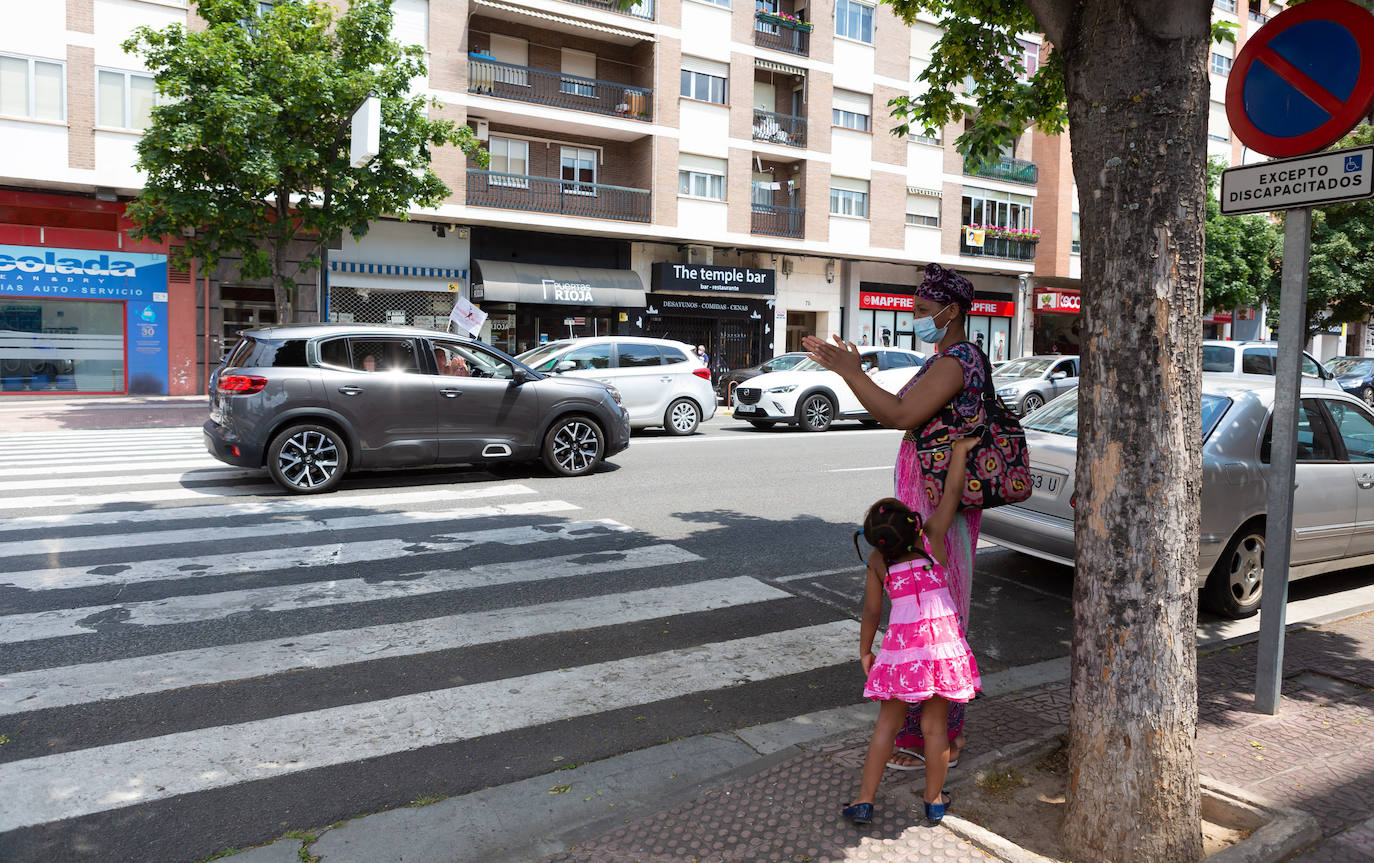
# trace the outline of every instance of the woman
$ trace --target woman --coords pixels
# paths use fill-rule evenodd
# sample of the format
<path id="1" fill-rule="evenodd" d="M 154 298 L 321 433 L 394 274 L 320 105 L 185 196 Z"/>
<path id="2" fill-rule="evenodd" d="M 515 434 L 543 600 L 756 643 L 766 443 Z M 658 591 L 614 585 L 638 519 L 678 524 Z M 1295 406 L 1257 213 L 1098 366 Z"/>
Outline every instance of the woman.
<path id="1" fill-rule="evenodd" d="M 912 380 L 895 395 L 882 389 L 863 372 L 857 347 L 836 337 L 834 345 L 810 335 L 802 341 L 812 358 L 841 376 L 873 419 L 889 428 L 907 430 L 900 447 L 894 473 L 895 497 L 928 519 L 936 504 L 923 491 L 924 480 L 911 431 L 921 428 L 940 411 L 952 407 L 970 429 L 983 420 L 982 397 L 986 364 L 978 348 L 967 340 L 964 324 L 974 298 L 973 284 L 952 270 L 930 263 L 914 298 L 914 333 L 921 341 L 937 344 L 938 352 L 929 358 Z M 981 519 L 980 510 L 967 510 L 957 515 L 946 537 L 950 593 L 956 605 L 963 636 L 967 637 L 974 559 Z M 895 741 L 898 751 L 888 765 L 898 769 L 914 769 L 922 764 L 919 705 L 913 707 Z M 961 704 L 952 706 L 948 721 L 950 766 L 954 766 L 965 743 L 963 732 L 964 708 Z"/>

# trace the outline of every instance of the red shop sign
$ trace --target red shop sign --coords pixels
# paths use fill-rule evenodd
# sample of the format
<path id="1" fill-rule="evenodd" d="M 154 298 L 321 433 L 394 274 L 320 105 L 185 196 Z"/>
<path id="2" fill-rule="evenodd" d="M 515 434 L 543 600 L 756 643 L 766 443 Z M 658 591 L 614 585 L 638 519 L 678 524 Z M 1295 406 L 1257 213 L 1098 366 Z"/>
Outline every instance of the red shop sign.
<path id="1" fill-rule="evenodd" d="M 1080 309 L 1080 295 L 1076 292 L 1046 291 L 1035 293 L 1035 312 L 1040 313 L 1079 314 Z"/>
<path id="2" fill-rule="evenodd" d="M 987 316 L 1010 317 L 1014 315 L 1014 303 L 1009 301 L 999 301 L 975 299 L 972 304 L 970 314 Z"/>
<path id="3" fill-rule="evenodd" d="M 911 311 L 914 307 L 914 296 L 873 292 L 860 291 L 860 309 L 904 311 Z"/>

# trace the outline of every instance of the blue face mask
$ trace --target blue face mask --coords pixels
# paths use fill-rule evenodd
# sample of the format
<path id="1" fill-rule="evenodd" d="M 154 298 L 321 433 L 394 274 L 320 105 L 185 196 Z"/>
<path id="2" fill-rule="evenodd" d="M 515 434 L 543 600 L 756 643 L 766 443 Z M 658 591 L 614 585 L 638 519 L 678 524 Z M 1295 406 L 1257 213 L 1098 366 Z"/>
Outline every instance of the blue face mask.
<path id="1" fill-rule="evenodd" d="M 915 335 L 920 341 L 929 343 L 936 344 L 944 337 L 947 327 L 937 327 L 934 319 L 950 307 L 948 305 L 934 316 L 923 317 L 915 319 L 913 323 L 913 330 Z"/>

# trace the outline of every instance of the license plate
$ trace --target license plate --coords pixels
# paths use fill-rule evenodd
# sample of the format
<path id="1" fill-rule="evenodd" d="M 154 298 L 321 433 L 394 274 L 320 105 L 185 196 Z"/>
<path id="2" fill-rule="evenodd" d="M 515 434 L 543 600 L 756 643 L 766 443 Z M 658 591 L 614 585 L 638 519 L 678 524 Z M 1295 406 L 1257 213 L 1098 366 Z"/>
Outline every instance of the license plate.
<path id="1" fill-rule="evenodd" d="M 1052 499 L 1057 497 L 1067 482 L 1067 475 L 1031 468 L 1029 472 L 1033 495 Z"/>
<path id="2" fill-rule="evenodd" d="M 755 413 L 756 408 L 749 406 L 737 406 L 735 409 L 735 415 L 745 415 Z"/>

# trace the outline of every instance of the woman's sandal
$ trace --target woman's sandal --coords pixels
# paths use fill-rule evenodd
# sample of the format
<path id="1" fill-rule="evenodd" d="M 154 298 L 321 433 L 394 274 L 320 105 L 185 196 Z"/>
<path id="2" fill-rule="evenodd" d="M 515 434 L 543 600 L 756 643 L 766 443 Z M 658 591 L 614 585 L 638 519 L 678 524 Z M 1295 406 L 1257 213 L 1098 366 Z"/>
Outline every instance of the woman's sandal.
<path id="1" fill-rule="evenodd" d="M 916 759 L 918 763 L 910 765 L 897 764 L 890 760 L 886 763 L 888 768 L 896 770 L 913 770 L 924 769 L 925 765 L 925 760 L 922 753 L 912 749 L 906 748 L 897 748 L 893 754 L 904 754 Z M 952 768 L 958 766 L 959 760 L 957 757 L 950 761 L 947 767 Z"/>
<path id="2" fill-rule="evenodd" d="M 940 803 L 933 803 L 923 802 L 926 819 L 930 824 L 935 825 L 939 824 L 945 815 L 949 807 L 952 803 L 952 799 L 947 790 L 942 790 L 942 795 L 944 802 Z"/>
<path id="3" fill-rule="evenodd" d="M 843 816 L 851 820 L 853 823 L 862 825 L 871 823 L 873 819 L 874 807 L 872 803 L 865 802 L 863 803 L 856 803 L 843 808 L 842 812 Z"/>

